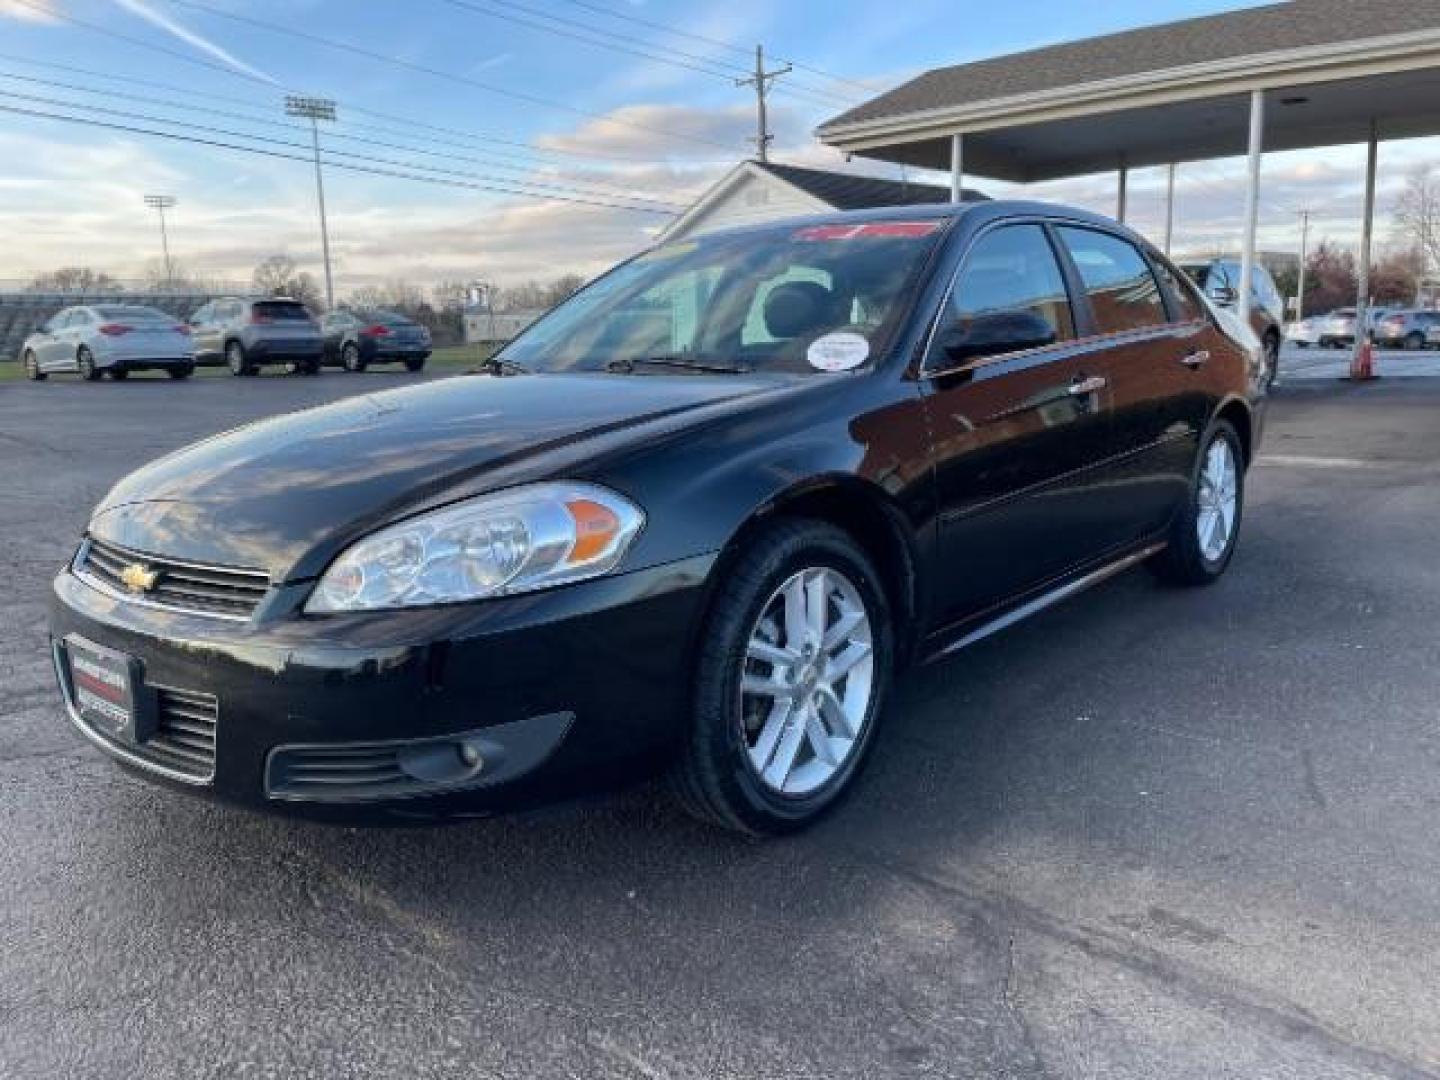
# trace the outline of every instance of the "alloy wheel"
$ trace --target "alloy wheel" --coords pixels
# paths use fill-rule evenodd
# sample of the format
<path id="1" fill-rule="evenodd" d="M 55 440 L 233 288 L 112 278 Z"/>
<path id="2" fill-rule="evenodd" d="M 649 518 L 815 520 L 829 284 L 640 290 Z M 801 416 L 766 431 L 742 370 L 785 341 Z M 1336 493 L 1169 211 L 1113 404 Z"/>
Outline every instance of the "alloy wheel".
<path id="1" fill-rule="evenodd" d="M 764 786 L 779 794 L 796 796 L 816 791 L 839 772 L 860 745 L 875 688 L 873 638 L 870 617 L 857 587 L 842 573 L 830 567 L 809 567 L 789 576 L 765 603 L 748 639 L 740 684 L 739 720 L 750 766 Z"/>
<path id="2" fill-rule="evenodd" d="M 1209 447 L 1200 475 L 1197 495 L 1199 511 L 1196 518 L 1196 529 L 1201 553 L 1208 562 L 1214 563 L 1222 559 L 1229 546 L 1235 529 L 1238 501 L 1238 469 L 1233 450 L 1226 439 L 1216 438 Z"/>

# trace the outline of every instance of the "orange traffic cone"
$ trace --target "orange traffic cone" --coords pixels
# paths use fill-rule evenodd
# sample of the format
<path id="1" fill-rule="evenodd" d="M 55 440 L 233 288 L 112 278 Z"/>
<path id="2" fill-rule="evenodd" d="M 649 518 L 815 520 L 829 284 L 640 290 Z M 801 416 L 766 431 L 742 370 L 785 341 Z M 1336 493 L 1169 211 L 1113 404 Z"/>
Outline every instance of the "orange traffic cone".
<path id="1" fill-rule="evenodd" d="M 1352 355 L 1349 378 L 1353 381 L 1366 381 L 1376 378 L 1374 371 L 1373 347 L 1370 341 L 1362 340 Z"/>

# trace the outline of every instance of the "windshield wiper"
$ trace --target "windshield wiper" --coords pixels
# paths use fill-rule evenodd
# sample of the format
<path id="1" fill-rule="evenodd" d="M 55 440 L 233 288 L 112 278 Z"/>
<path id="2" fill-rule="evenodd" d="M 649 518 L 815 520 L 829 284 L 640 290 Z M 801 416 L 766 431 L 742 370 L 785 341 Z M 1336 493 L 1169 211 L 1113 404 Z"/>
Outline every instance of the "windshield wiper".
<path id="1" fill-rule="evenodd" d="M 521 375 L 530 374 L 530 370 L 522 365 L 496 355 L 490 357 L 483 361 L 476 368 L 472 369 L 472 373 L 500 376 L 505 375 Z"/>
<path id="2" fill-rule="evenodd" d="M 609 361 L 605 369 L 612 372 L 629 373 L 641 367 L 657 367 L 682 369 L 703 373 L 742 374 L 749 373 L 752 369 L 746 366 L 713 361 L 706 361 L 681 354 L 674 354 Z"/>

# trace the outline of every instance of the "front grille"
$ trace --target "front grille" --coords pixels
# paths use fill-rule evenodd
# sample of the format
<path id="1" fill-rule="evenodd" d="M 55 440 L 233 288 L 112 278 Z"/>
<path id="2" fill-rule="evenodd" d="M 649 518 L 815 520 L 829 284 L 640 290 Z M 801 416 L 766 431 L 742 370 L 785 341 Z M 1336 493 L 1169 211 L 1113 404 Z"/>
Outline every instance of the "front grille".
<path id="1" fill-rule="evenodd" d="M 87 541 L 77 566 L 78 571 L 95 579 L 112 590 L 170 608 L 191 612 L 240 619 L 249 618 L 269 589 L 269 577 L 264 571 L 196 565 L 131 551 L 92 537 Z M 122 578 L 125 567 L 137 564 L 157 573 L 154 585 L 144 593 L 132 593 Z"/>
<path id="2" fill-rule="evenodd" d="M 153 734 L 136 748 L 140 755 L 155 762 L 198 779 L 210 780 L 214 773 L 218 706 L 213 696 L 199 692 L 169 688 L 157 688 L 157 725 Z"/>

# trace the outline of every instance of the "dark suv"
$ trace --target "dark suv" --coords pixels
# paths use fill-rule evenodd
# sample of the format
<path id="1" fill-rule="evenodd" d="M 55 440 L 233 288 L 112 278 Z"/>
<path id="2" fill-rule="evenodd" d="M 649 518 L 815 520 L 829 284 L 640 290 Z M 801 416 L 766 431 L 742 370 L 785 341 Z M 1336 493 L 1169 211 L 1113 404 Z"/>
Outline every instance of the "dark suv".
<path id="1" fill-rule="evenodd" d="M 427 328 L 404 315 L 395 312 L 339 310 L 326 315 L 321 322 L 324 345 L 324 363 L 341 365 L 349 372 L 361 372 L 371 365 L 379 363 L 401 363 L 411 372 L 420 372 L 431 352 L 431 335 Z"/>
<path id="2" fill-rule="evenodd" d="M 322 357 L 323 343 L 318 323 L 300 301 L 286 298 L 259 299 L 229 297 L 214 300 L 198 309 L 189 320 L 198 363 L 207 364 L 225 363 L 235 376 L 255 375 L 261 365 L 284 364 L 294 373 L 312 375 L 319 372 Z"/>
<path id="3" fill-rule="evenodd" d="M 1250 324 L 1264 347 L 1267 369 L 1266 384 L 1272 386 L 1278 373 L 1279 354 L 1284 332 L 1284 303 L 1270 273 L 1258 263 L 1253 268 L 1252 294 L 1250 309 Z M 1237 306 L 1242 267 L 1238 261 L 1217 258 L 1208 262 L 1191 262 L 1182 264 L 1181 268 L 1204 292 L 1211 301 L 1221 307 L 1232 308 Z"/>

